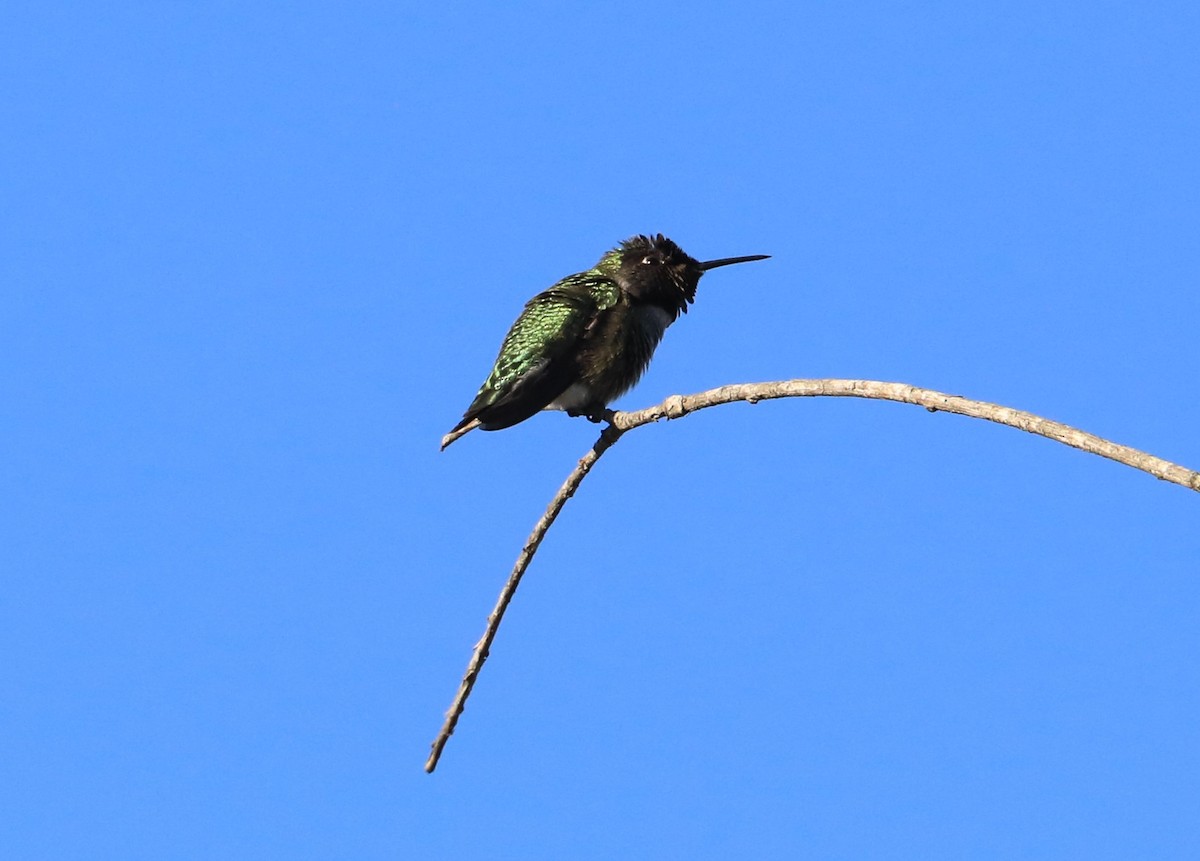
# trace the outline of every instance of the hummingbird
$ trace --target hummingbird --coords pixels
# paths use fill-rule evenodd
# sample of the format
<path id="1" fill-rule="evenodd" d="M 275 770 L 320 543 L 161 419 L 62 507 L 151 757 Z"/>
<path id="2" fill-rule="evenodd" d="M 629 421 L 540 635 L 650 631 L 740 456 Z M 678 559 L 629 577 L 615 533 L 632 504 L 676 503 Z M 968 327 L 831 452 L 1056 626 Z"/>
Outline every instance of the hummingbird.
<path id="1" fill-rule="evenodd" d="M 699 278 L 709 270 L 726 265 L 767 259 L 770 255 L 753 255 L 698 262 L 661 233 L 654 236 L 636 235 L 604 254 L 593 268 L 567 276 L 529 301 L 506 335 L 492 370 L 458 424 L 442 438 L 442 449 L 476 427 L 489 431 L 508 428 L 545 409 L 555 409 L 600 422 L 608 404 L 633 387 L 643 374 L 665 331 L 694 300 Z"/>

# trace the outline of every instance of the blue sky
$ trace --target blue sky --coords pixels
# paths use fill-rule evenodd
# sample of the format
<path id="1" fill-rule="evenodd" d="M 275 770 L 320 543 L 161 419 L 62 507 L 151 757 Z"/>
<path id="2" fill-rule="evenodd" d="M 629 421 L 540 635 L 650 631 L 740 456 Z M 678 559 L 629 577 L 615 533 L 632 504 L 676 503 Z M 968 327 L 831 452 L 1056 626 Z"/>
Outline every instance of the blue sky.
<path id="1" fill-rule="evenodd" d="M 634 233 L 663 231 L 699 259 L 766 252 L 772 260 L 707 275 L 692 312 L 672 329 L 627 408 L 731 382 L 830 376 L 902 381 L 1029 410 L 1198 468 L 1200 212 L 1200 13 L 1194 3 L 436 4 L 21 4 L 3 13 L 0 376 L 0 854 L 13 858 L 1195 858 L 1200 850 L 1200 499 L 1182 488 L 1008 428 L 881 402 L 812 400 L 729 406 L 629 434 L 601 463 L 554 527 L 522 586 L 461 724 L 434 776 L 420 769 L 483 622 L 528 530 L 597 429 L 555 413 L 437 450 L 486 374 L 506 328 L 529 297 Z"/>

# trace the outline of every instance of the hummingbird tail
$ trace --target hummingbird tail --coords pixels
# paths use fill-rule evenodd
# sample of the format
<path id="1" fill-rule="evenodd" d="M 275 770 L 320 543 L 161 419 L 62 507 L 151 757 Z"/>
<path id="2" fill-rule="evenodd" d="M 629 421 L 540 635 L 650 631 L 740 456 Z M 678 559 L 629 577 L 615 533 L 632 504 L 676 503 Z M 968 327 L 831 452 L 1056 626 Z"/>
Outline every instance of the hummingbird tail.
<path id="1" fill-rule="evenodd" d="M 444 436 L 441 441 L 440 450 L 443 451 L 452 443 L 480 425 L 480 421 L 476 418 L 461 423 Z"/>

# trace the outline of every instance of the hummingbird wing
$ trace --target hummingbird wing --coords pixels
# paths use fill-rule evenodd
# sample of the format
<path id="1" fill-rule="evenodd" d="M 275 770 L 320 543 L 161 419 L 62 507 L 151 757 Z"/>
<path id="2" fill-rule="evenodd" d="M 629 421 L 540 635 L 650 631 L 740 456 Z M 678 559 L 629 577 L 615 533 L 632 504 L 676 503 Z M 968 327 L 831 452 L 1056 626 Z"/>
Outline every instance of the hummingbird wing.
<path id="1" fill-rule="evenodd" d="M 620 301 L 620 289 L 614 281 L 597 273 L 590 272 L 569 276 L 529 301 L 505 338 L 492 371 L 452 434 L 477 419 L 484 430 L 497 430 L 517 424 L 542 410 L 566 390 L 577 376 L 576 358 L 581 344 L 600 315 Z"/>

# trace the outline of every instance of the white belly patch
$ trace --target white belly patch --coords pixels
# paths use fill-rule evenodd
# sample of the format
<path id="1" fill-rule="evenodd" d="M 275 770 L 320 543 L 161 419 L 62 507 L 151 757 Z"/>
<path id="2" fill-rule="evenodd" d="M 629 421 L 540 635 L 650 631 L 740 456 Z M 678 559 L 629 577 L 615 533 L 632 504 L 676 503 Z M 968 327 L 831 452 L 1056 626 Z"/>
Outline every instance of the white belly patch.
<path id="1" fill-rule="evenodd" d="M 574 410 L 582 407 L 590 402 L 590 391 L 584 383 L 572 383 L 565 392 L 544 408 L 550 410 Z"/>

